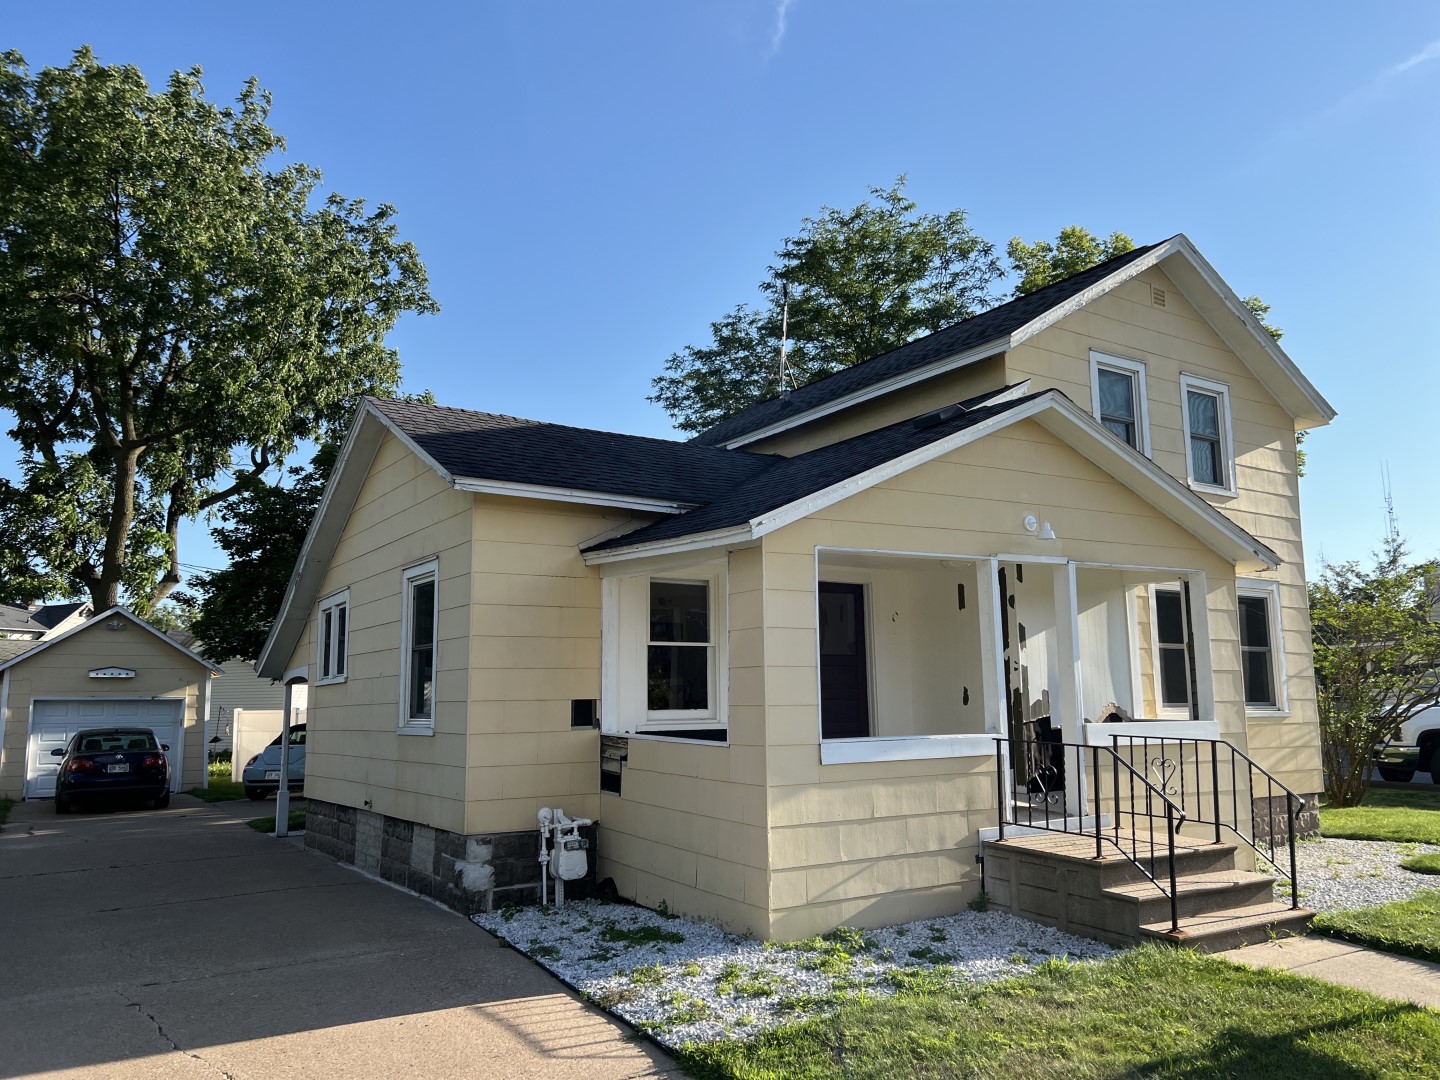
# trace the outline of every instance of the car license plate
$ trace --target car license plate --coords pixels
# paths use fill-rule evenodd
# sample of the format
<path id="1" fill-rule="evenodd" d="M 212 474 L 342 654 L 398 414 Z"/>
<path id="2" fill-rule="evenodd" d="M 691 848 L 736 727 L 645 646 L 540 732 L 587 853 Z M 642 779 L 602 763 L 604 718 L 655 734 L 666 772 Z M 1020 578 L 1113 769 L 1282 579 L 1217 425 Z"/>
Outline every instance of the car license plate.
<path id="1" fill-rule="evenodd" d="M 278 780 L 280 777 L 280 771 L 278 770 L 267 770 L 265 773 L 265 780 Z"/>
<path id="2" fill-rule="evenodd" d="M 128 773 L 130 769 L 129 763 L 114 763 L 107 765 L 106 769 L 107 773 Z"/>

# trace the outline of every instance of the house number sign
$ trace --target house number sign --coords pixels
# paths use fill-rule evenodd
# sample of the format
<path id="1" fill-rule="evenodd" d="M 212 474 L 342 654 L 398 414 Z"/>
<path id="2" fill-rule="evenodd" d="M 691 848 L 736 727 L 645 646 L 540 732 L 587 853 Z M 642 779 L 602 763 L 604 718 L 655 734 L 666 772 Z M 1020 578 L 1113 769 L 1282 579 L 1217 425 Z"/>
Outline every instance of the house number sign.
<path id="1" fill-rule="evenodd" d="M 135 670 L 119 667 L 105 667 L 89 670 L 89 677 L 95 679 L 129 679 L 134 678 L 136 674 Z"/>

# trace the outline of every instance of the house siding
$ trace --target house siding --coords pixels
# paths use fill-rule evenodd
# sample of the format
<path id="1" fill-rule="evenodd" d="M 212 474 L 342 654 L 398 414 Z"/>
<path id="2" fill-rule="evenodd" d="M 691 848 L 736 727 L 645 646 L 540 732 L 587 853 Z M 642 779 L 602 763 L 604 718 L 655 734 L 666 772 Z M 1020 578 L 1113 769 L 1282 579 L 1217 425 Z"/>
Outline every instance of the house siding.
<path id="1" fill-rule="evenodd" d="M 204 773 L 203 692 L 209 670 L 141 627 L 122 619 L 126 630 L 115 632 L 98 623 L 82 630 L 9 669 L 3 732 L 3 753 L 0 757 L 0 797 L 21 798 L 24 786 L 30 708 L 32 698 L 116 698 L 147 697 L 183 700 L 184 754 L 181 770 L 181 789 L 199 784 Z M 109 666 L 131 668 L 137 673 L 133 679 L 99 680 L 88 678 L 90 669 Z"/>
<path id="2" fill-rule="evenodd" d="M 770 935 L 789 940 L 845 923 L 875 926 L 955 911 L 979 891 L 978 830 L 995 824 L 998 809 L 993 755 L 932 760 L 836 765 L 820 765 L 815 610 L 815 551 L 817 546 L 968 555 L 1061 556 L 1078 561 L 1176 567 L 1204 572 L 1218 719 L 1224 738 L 1243 738 L 1245 719 L 1238 702 L 1239 662 L 1233 567 L 1034 422 L 1027 421 L 932 461 L 763 538 L 766 622 L 768 647 L 767 690 L 771 906 Z M 1042 506 L 1060 539 L 1038 542 L 1023 531 L 1021 520 Z"/>
<path id="3" fill-rule="evenodd" d="M 1289 706 L 1287 714 L 1251 712 L 1240 746 L 1291 788 L 1305 796 L 1322 789 L 1319 738 L 1293 421 L 1269 392 L 1224 343 L 1161 270 L 1153 267 L 1006 354 L 1010 382 L 1029 377 L 1033 388 L 1057 387 L 1089 411 L 1091 399 L 1089 353 L 1093 349 L 1145 362 L 1152 457 L 1156 464 L 1184 482 L 1187 472 L 1180 383 L 1181 372 L 1228 385 L 1233 429 L 1237 496 L 1197 493 L 1230 519 L 1272 548 L 1283 562 L 1276 571 L 1252 576 L 1279 582 Z M 1165 308 L 1152 304 L 1153 288 L 1166 291 Z"/>
<path id="4" fill-rule="evenodd" d="M 320 597 L 350 588 L 348 671 L 347 681 L 309 687 L 306 792 L 325 802 L 371 809 L 376 813 L 461 833 L 465 827 L 473 497 L 455 492 L 395 437 L 387 435 L 379 446 L 323 580 Z M 434 736 L 398 734 L 402 570 L 437 556 L 439 631 L 436 652 Z M 311 610 L 303 636 L 286 668 L 318 670 L 314 651 L 316 611 Z"/>

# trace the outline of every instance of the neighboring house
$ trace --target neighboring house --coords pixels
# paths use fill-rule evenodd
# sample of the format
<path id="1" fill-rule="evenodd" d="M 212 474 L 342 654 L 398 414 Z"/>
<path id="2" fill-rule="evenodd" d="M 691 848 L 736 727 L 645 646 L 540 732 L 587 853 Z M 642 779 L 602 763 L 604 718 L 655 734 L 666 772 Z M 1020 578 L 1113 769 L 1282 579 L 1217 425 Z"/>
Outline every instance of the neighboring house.
<path id="1" fill-rule="evenodd" d="M 979 841 L 1011 800 L 1007 735 L 1048 715 L 1068 742 L 1107 742 L 1110 734 L 1178 732 L 1235 745 L 1301 794 L 1321 788 L 1296 469 L 1295 432 L 1330 422 L 1332 409 L 1183 235 L 1129 254 L 745 411 L 685 444 L 396 401 L 366 401 L 354 420 L 258 667 L 260 677 L 310 683 L 307 843 L 459 907 L 536 898 L 536 811 L 546 806 L 598 820 L 598 869 L 624 896 L 765 937 L 796 938 L 845 923 L 874 925 L 958 910 L 980 890 Z M 1235 788 L 1236 826 L 1266 815 L 1265 792 Z M 1093 725 L 1116 707 L 1149 723 Z"/>
<path id="2" fill-rule="evenodd" d="M 11 605 L 0 605 L 0 639 L 29 640 L 41 640 L 59 635 L 84 622 L 90 615 L 93 609 L 89 603 L 63 603 L 46 605 L 34 604 L 23 607 Z"/>
<path id="3" fill-rule="evenodd" d="M 203 724 L 211 679 L 219 669 L 122 607 L 114 607 L 51 638 L 35 641 L 0 640 L 0 798 L 52 798 L 58 761 L 50 751 L 64 746 L 77 729 L 136 724 L 153 729 L 158 740 L 169 745 L 173 791 L 200 784 L 205 767 Z"/>

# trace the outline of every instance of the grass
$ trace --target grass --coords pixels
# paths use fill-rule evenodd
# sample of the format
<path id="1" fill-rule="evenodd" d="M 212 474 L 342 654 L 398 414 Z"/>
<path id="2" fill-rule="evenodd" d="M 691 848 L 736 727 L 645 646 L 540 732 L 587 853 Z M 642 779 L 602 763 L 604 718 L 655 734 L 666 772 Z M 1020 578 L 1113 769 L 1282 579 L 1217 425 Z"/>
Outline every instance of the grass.
<path id="1" fill-rule="evenodd" d="M 208 768 L 208 787 L 192 787 L 186 793 L 207 802 L 217 802 L 245 798 L 243 784 L 232 780 L 232 765 L 228 762 L 211 762 Z"/>
<path id="2" fill-rule="evenodd" d="M 1440 845 L 1440 792 L 1370 789 L 1359 807 L 1341 808 L 1322 807 L 1320 814 L 1322 836 L 1331 838 L 1432 843 Z"/>
<path id="3" fill-rule="evenodd" d="M 977 988 L 951 988 L 934 982 L 891 997 L 856 997 L 823 1018 L 771 1031 L 753 1040 L 692 1045 L 679 1052 L 681 1066 L 700 1080 L 822 1080 L 845 1077 L 905 1080 L 1011 1075 L 1088 1078 L 1150 1077 L 1254 1079 L 1301 1075 L 1314 1080 L 1435 1075 L 1440 1071 L 1440 1013 L 1280 972 L 1252 970 L 1187 951 L 1152 946 L 1134 950 L 1097 964 L 1078 965 L 1056 960 L 1044 962 L 1033 974 Z"/>
<path id="4" fill-rule="evenodd" d="M 3 828 L 8 819 L 8 815 L 14 805 L 14 800 L 9 798 L 0 798 L 0 828 Z"/>
<path id="5" fill-rule="evenodd" d="M 251 827 L 263 833 L 274 833 L 276 826 L 276 816 L 252 819 L 246 823 Z M 304 829 L 306 812 L 304 807 L 289 810 L 288 816 L 288 828 L 292 831 Z"/>
<path id="6" fill-rule="evenodd" d="M 1428 890 L 1416 894 L 1407 900 L 1375 907 L 1325 912 L 1317 916 L 1312 925 L 1317 931 L 1389 952 L 1440 962 L 1440 890 Z"/>
<path id="7" fill-rule="evenodd" d="M 1417 855 L 1403 859 L 1400 864 L 1402 868 L 1410 871 L 1423 874 L 1440 875 L 1440 854 L 1430 854 L 1428 855 Z M 3 817 L 0 817 L 0 823 L 3 823 Z"/>

